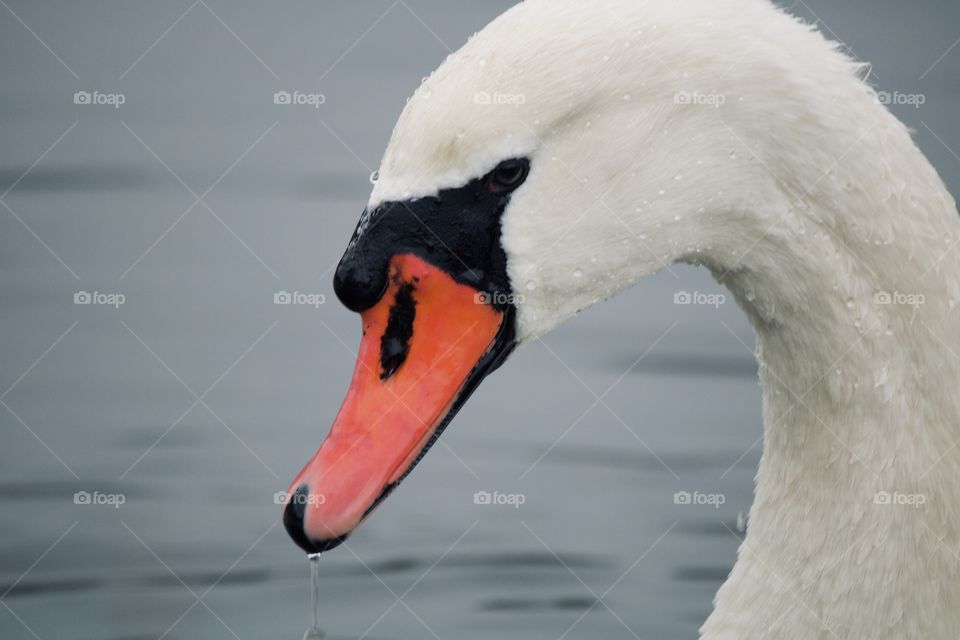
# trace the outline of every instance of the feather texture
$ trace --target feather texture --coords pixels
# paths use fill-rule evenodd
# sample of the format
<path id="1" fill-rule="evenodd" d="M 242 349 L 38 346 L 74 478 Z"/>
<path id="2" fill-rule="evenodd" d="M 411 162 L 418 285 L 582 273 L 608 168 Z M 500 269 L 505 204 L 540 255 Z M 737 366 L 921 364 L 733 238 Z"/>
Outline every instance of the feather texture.
<path id="1" fill-rule="evenodd" d="M 506 12 L 445 61 L 418 89 L 401 116 L 385 154 L 370 203 L 425 196 L 483 175 L 506 157 L 530 156 L 532 172 L 503 215 L 503 238 L 513 290 L 518 294 L 518 338 L 527 342 L 670 262 L 705 264 L 732 292 L 756 329 L 764 397 L 765 442 L 747 538 L 702 630 L 704 640 L 779 638 L 797 640 L 957 639 L 960 635 L 960 250 L 960 222 L 954 201 L 903 125 L 881 106 L 858 64 L 815 30 L 763 0 L 595 0 L 527 0 Z"/>

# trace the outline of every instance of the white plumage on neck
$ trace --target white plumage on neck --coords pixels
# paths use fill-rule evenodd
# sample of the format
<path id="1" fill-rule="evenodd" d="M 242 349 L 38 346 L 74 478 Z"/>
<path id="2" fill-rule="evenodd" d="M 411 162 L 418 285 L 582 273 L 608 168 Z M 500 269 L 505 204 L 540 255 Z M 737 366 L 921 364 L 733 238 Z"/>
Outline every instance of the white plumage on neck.
<path id="1" fill-rule="evenodd" d="M 517 312 L 520 341 L 538 337 L 576 313 L 672 262 L 702 263 L 732 290 L 757 331 L 764 397 L 765 440 L 748 537 L 701 633 L 704 639 L 923 638 L 953 640 L 960 636 L 960 329 L 960 222 L 955 203 L 902 124 L 877 103 L 858 66 L 815 31 L 761 0 L 642 2 L 635 0 L 527 0 L 500 17 L 445 62 L 412 97 L 391 138 L 370 203 L 429 195 L 481 176 L 506 157 L 530 156 L 532 172 L 503 215 L 503 240 L 512 287 L 525 297 Z M 923 505 L 876 504 L 878 495 L 923 495 Z"/>

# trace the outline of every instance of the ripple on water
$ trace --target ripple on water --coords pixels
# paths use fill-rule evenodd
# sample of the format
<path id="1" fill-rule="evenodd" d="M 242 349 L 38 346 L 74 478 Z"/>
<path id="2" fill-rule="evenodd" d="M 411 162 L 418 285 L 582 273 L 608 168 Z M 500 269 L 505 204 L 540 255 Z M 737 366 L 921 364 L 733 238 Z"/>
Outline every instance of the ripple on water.
<path id="1" fill-rule="evenodd" d="M 164 175 L 141 167 L 105 165 L 96 166 L 75 164 L 61 164 L 48 166 L 39 165 L 28 170 L 27 167 L 0 167 L 0 185 L 13 185 L 16 181 L 16 191 L 49 193 L 83 191 L 115 191 L 119 189 L 130 189 L 137 190 L 147 186 L 165 185 Z"/>
<path id="2" fill-rule="evenodd" d="M 543 457 L 542 464 L 559 463 L 583 465 L 606 469 L 616 468 L 642 472 L 651 471 L 659 473 L 664 470 L 664 463 L 677 472 L 714 469 L 727 470 L 733 461 L 743 458 L 737 468 L 751 468 L 755 461 L 752 456 L 743 456 L 742 450 L 699 452 L 688 454 L 679 453 L 655 455 L 642 451 L 626 451 L 621 448 L 593 447 L 582 445 L 568 445 L 562 444 L 555 447 L 549 456 Z M 543 452 L 531 447 L 531 454 L 534 459 Z M 759 461 L 759 451 L 754 457 Z"/>
<path id="3" fill-rule="evenodd" d="M 679 522 L 675 529 L 676 533 L 682 533 L 694 535 L 699 535 L 722 538 L 730 537 L 732 541 L 732 532 L 738 532 L 737 522 L 734 520 L 719 520 L 706 518 L 708 519 L 690 520 L 683 520 Z"/>
<path id="4" fill-rule="evenodd" d="M 139 584 L 152 587 L 180 587 L 183 583 L 201 585 L 245 585 L 265 583 L 276 577 L 271 570 L 263 568 L 257 569 L 234 569 L 225 575 L 221 572 L 181 572 L 176 576 L 169 573 L 144 576 L 136 580 Z"/>
<path id="5" fill-rule="evenodd" d="M 673 578 L 677 580 L 691 582 L 709 582 L 719 584 L 726 580 L 732 567 L 728 566 L 703 566 L 677 567 L 673 572 Z"/>
<path id="6" fill-rule="evenodd" d="M 584 611 L 594 606 L 598 602 L 594 598 L 579 596 L 566 596 L 568 597 L 534 598 L 513 597 L 507 598 L 491 598 L 481 601 L 480 610 L 488 611 L 507 612 L 511 611 L 526 612 L 564 610 Z"/>
<path id="7" fill-rule="evenodd" d="M 125 496 L 139 498 L 148 497 L 148 493 L 141 488 L 128 483 L 122 485 L 115 480 L 101 480 L 91 479 L 81 482 L 72 480 L 56 481 L 4 482 L 0 484 L 0 505 L 7 501 L 67 500 L 72 501 L 75 492 L 92 487 L 103 493 L 117 493 L 122 490 Z"/>
<path id="8" fill-rule="evenodd" d="M 38 595 L 59 594 L 81 592 L 88 591 L 99 588 L 104 584 L 102 580 L 91 578 L 71 578 L 66 579 L 53 579 L 24 581 L 10 585 L 0 585 L 0 593 L 4 594 L 3 598 L 11 598 L 26 597 Z"/>

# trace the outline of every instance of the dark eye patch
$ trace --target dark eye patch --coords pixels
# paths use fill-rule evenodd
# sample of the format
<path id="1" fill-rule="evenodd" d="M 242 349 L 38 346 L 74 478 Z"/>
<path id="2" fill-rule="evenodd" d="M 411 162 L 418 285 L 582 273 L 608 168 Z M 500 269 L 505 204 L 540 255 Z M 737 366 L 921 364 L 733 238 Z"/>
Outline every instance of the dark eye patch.
<path id="1" fill-rule="evenodd" d="M 502 311 L 512 304 L 501 302 L 510 299 L 511 288 L 506 268 L 507 259 L 501 244 L 501 217 L 513 192 L 528 176 L 531 164 L 529 159 L 521 157 L 502 161 L 497 167 L 504 170 L 498 181 L 517 182 L 516 168 L 520 167 L 521 182 L 503 192 L 490 188 L 496 169 L 459 187 L 441 190 L 433 196 L 400 201 L 387 201 L 364 213 L 334 275 L 334 289 L 339 299 L 351 310 L 361 312 L 376 304 L 388 289 L 391 257 L 404 253 L 411 253 L 440 268 L 458 282 L 490 295 L 494 307 Z"/>

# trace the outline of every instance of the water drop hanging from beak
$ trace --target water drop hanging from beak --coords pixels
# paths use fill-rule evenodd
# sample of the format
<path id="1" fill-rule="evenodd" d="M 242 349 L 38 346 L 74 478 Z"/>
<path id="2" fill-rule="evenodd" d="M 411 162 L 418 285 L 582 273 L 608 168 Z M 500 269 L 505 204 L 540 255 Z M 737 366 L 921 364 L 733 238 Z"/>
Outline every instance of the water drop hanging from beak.
<path id="1" fill-rule="evenodd" d="M 312 621 L 311 627 L 307 629 L 302 640 L 321 640 L 325 638 L 325 634 L 319 627 L 319 607 L 320 603 L 319 588 L 319 564 L 320 554 L 310 554 L 308 557 L 310 563 L 311 581 Z"/>

